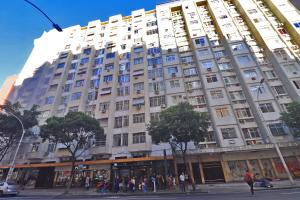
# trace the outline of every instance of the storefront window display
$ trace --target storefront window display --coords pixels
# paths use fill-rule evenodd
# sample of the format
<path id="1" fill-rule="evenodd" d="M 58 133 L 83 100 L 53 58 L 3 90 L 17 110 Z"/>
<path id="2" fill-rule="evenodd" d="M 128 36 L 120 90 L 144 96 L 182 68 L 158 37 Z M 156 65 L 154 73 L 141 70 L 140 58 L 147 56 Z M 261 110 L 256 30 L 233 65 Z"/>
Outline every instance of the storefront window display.
<path id="1" fill-rule="evenodd" d="M 263 166 L 263 174 L 264 178 L 274 178 L 275 176 L 275 175 L 270 159 L 262 159 L 261 162 Z"/>
<path id="2" fill-rule="evenodd" d="M 263 176 L 261 172 L 261 170 L 259 166 L 258 160 L 249 160 L 249 163 L 251 167 L 250 171 L 251 170 L 255 177 L 256 178 L 263 178 Z"/>
<path id="3" fill-rule="evenodd" d="M 292 172 L 297 169 L 300 169 L 300 165 L 296 158 L 297 157 L 286 157 L 284 158 L 289 170 Z M 274 161 L 276 169 L 276 171 L 277 171 L 279 175 L 281 175 L 285 176 L 286 174 L 285 170 L 281 161 L 279 158 L 275 158 Z"/>
<path id="4" fill-rule="evenodd" d="M 247 164 L 245 160 L 240 160 L 238 161 L 228 161 L 228 165 L 230 170 L 230 173 L 233 179 L 234 180 L 238 181 L 243 180 L 243 176 L 244 176 L 246 170 L 248 169 Z"/>

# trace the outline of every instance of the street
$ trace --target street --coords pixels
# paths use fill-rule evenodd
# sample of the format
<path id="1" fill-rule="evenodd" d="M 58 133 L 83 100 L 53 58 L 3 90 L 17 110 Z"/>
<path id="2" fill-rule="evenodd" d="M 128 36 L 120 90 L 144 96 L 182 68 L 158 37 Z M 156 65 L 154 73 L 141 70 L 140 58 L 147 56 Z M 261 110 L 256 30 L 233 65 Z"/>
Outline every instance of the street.
<path id="1" fill-rule="evenodd" d="M 115 199 L 126 200 L 154 200 L 158 199 L 171 200 L 175 200 L 179 199 L 190 200 L 202 199 L 209 200 L 220 200 L 218 199 L 227 200 L 233 200 L 231 199 L 237 200 L 241 199 L 242 200 L 252 199 L 259 200 L 265 200 L 269 199 L 276 200 L 291 200 L 300 199 L 300 189 L 284 189 L 280 190 L 271 190 L 257 191 L 253 197 L 250 193 L 228 193 L 220 194 L 222 193 L 216 194 L 209 193 L 195 194 L 188 194 L 184 195 L 178 194 L 151 195 L 121 196 L 108 196 L 110 197 L 92 196 L 87 197 L 81 196 L 48 196 L 50 197 L 42 196 L 26 196 L 8 197 L 4 197 L 0 198 L 1 200 L 26 199 L 42 200 L 59 199 L 72 199 L 85 200 L 92 199 L 111 200 Z"/>

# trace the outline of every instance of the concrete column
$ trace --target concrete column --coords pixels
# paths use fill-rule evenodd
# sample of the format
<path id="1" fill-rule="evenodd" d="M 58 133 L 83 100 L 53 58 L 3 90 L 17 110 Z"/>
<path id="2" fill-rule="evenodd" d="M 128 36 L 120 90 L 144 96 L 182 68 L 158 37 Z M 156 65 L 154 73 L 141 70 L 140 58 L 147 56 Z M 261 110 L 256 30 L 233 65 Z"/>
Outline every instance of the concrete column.
<path id="1" fill-rule="evenodd" d="M 192 183 L 195 183 L 194 175 L 193 172 L 191 159 L 189 159 L 188 164 L 189 169 Z"/>
<path id="2" fill-rule="evenodd" d="M 202 185 L 203 184 L 205 184 L 205 180 L 204 176 L 203 167 L 202 163 L 199 161 L 199 167 L 201 178 Z"/>
<path id="3" fill-rule="evenodd" d="M 225 182 L 230 182 L 231 180 L 230 174 L 230 170 L 229 169 L 226 161 L 221 161 L 221 164 L 224 176 Z"/>
<path id="4" fill-rule="evenodd" d="M 270 158 L 273 169 L 274 173 L 275 173 L 275 177 L 277 178 L 281 177 L 280 176 L 277 171 L 276 168 L 275 162 L 274 162 L 273 158 Z"/>
<path id="5" fill-rule="evenodd" d="M 260 176 L 263 177 L 264 177 L 265 173 L 264 175 L 264 168 L 262 163 L 260 159 L 258 159 L 258 164 L 261 172 Z"/>

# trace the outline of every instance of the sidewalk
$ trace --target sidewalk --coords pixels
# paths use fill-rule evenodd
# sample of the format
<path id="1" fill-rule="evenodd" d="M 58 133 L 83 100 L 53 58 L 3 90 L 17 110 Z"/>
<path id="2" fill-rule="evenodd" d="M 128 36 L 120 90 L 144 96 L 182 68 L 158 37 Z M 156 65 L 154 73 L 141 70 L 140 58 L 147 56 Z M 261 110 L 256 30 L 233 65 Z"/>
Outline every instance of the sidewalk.
<path id="1" fill-rule="evenodd" d="M 170 192 L 165 190 L 155 192 L 148 192 L 146 193 L 140 192 L 130 193 L 132 192 L 125 193 L 121 192 L 117 194 L 109 192 L 107 193 L 99 193 L 93 188 L 89 190 L 86 190 L 82 188 L 75 188 L 70 190 L 68 194 L 64 194 L 65 189 L 61 188 L 62 189 L 53 188 L 55 189 L 26 189 L 21 191 L 19 195 L 26 196 L 65 196 L 63 195 L 72 196 L 126 196 L 135 195 L 133 196 L 142 195 L 167 195 L 171 193 L 174 194 L 183 194 L 179 191 Z M 186 193 L 206 193 L 213 194 L 232 193 L 249 192 L 249 186 L 245 183 L 222 183 L 220 184 L 213 184 L 197 185 L 195 191 L 190 191 Z M 300 180 L 295 180 L 295 185 L 290 185 L 290 182 L 287 180 L 280 181 L 274 181 L 271 183 L 275 186 L 272 188 L 255 188 L 255 190 L 270 190 L 281 189 L 300 188 Z"/>

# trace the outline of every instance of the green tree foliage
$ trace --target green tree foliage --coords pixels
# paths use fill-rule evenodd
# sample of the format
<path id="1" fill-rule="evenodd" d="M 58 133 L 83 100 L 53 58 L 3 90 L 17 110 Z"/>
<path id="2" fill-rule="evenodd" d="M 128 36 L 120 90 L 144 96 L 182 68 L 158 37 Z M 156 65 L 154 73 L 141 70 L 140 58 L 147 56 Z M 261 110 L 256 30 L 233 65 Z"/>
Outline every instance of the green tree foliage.
<path id="1" fill-rule="evenodd" d="M 290 104 L 289 104 L 287 108 L 287 112 L 285 112 L 281 113 L 281 120 L 283 120 L 286 124 L 292 131 L 293 135 L 296 137 L 300 137 L 300 103 L 298 102 L 294 102 Z"/>
<path id="2" fill-rule="evenodd" d="M 169 142 L 172 148 L 174 155 L 176 155 L 176 150 L 179 150 L 183 159 L 185 170 L 186 168 L 186 155 L 188 148 L 188 142 L 194 142 L 196 146 L 208 133 L 209 119 L 207 114 L 194 111 L 193 106 L 188 103 L 184 102 L 177 105 L 170 107 L 165 110 L 161 112 L 159 121 L 151 121 L 147 129 L 152 137 L 153 142 L 157 144 L 163 142 Z"/>
<path id="3" fill-rule="evenodd" d="M 72 163 L 72 167 L 71 171 L 70 180 L 67 186 L 67 191 L 71 187 L 74 177 L 76 159 L 84 153 L 90 146 L 90 140 L 93 138 L 100 138 L 104 133 L 103 128 L 99 124 L 97 120 L 81 112 L 69 112 L 66 116 L 62 117 L 52 117 L 46 120 L 46 124 L 41 127 L 41 131 L 40 135 L 45 142 L 47 140 L 54 143 L 59 143 L 65 146 L 65 148 L 69 153 Z"/>
<path id="4" fill-rule="evenodd" d="M 37 119 L 40 112 L 37 111 L 38 106 L 34 106 L 29 110 L 22 110 L 21 106 L 18 102 L 13 104 L 7 101 L 4 105 L 0 105 L 0 158 L 0 162 L 4 157 L 20 139 L 22 134 L 22 127 L 20 123 L 15 117 L 19 118 L 23 125 L 26 132 L 25 136 L 31 135 L 31 128 L 39 124 Z"/>

